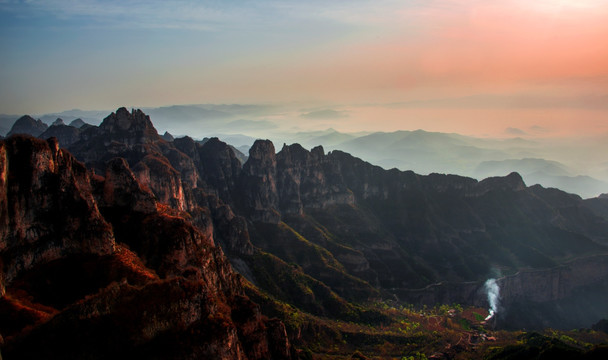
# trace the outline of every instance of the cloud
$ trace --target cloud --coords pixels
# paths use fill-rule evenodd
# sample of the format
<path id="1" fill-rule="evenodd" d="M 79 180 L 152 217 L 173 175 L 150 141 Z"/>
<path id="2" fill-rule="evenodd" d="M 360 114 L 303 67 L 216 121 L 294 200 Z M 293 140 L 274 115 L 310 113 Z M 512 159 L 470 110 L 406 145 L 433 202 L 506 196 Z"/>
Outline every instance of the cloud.
<path id="1" fill-rule="evenodd" d="M 545 134 L 550 132 L 550 129 L 537 125 L 533 125 L 529 127 L 529 130 L 535 133 L 540 134 Z"/>
<path id="2" fill-rule="evenodd" d="M 250 8 L 223 4 L 219 5 L 217 2 L 207 1 L 175 0 L 170 2 L 155 0 L 145 1 L 129 0 L 125 1 L 111 0 L 78 0 L 74 1 L 52 0 L 30 0 L 25 2 L 21 1 L 6 1 L 0 2 L 0 11 L 14 14 L 20 17 L 45 18 L 53 18 L 57 20 L 69 20 L 86 21 L 116 27 L 141 28 L 164 28 L 204 30 L 219 30 L 222 25 L 229 24 L 237 24 L 251 16 Z"/>
<path id="3" fill-rule="evenodd" d="M 170 28 L 215 31 L 230 29 L 241 29 L 245 26 L 252 26 L 256 28 L 291 25 L 302 22 L 322 22 L 349 25 L 359 27 L 363 25 L 385 25 L 387 15 L 394 14 L 396 10 L 403 7 L 403 3 L 396 0 L 363 0 L 332 2 L 328 3 L 320 0 L 313 0 L 306 2 L 291 0 L 236 1 L 186 0 L 174 0 L 170 1 L 154 0 L 143 1 L 139 0 L 30 0 L 26 1 L 8 0 L 0 0 L 0 12 L 10 12 L 21 17 L 50 17 L 61 20 L 85 18 L 101 24 L 139 28 Z M 398 20 L 392 15 L 395 24 Z"/>
<path id="4" fill-rule="evenodd" d="M 528 134 L 526 132 L 518 128 L 510 127 L 509 127 L 505 129 L 505 133 L 509 134 L 510 135 L 514 135 L 519 136 Z"/>
<path id="5" fill-rule="evenodd" d="M 319 110 L 304 113 L 299 116 L 306 118 L 313 119 L 333 119 L 344 118 L 349 116 L 347 112 L 343 111 L 339 111 L 331 109 L 325 109 Z"/>

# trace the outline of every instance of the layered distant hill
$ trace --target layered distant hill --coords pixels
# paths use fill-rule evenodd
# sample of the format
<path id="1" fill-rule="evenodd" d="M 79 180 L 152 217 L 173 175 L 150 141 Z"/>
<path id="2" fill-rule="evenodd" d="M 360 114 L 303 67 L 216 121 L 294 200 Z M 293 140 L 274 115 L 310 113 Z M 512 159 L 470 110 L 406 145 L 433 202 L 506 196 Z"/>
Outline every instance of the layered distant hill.
<path id="1" fill-rule="evenodd" d="M 306 130 L 339 115 L 343 118 L 344 113 L 323 111 L 296 112 L 283 106 L 269 105 L 206 105 L 179 105 L 144 109 L 154 120 L 157 127 L 178 137 L 187 134 L 196 139 L 218 137 L 246 154 L 256 138 L 269 138 L 276 144 L 298 143 L 308 149 L 321 145 L 327 150 L 342 150 L 386 169 L 394 168 L 413 171 L 420 174 L 441 173 L 474 177 L 479 180 L 491 176 L 504 176 L 512 172 L 519 172 L 527 184 L 532 185 L 537 183 L 547 187 L 553 187 L 588 198 L 608 192 L 608 164 L 598 155 L 604 151 L 606 142 L 601 139 L 530 139 L 516 138 L 500 139 L 478 138 L 453 134 L 421 131 L 407 131 L 364 133 L 344 133 L 330 128 L 325 130 Z M 71 110 L 65 112 L 40 116 L 42 123 L 50 124 L 57 118 L 62 118 L 66 124 L 78 119 L 89 124 L 99 124 L 108 112 Z M 0 125 L 7 129 L 0 134 L 6 134 L 17 117 L 1 116 Z M 63 144 L 74 134 L 65 134 Z"/>

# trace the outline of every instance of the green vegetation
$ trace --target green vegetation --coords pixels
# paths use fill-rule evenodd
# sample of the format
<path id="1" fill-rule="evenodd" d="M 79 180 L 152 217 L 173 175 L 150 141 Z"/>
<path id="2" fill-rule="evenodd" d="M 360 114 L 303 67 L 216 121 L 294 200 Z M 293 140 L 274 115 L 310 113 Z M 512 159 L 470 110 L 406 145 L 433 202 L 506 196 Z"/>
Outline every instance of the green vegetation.
<path id="1" fill-rule="evenodd" d="M 580 330 L 566 331 L 548 330 L 541 334 L 516 331 L 497 331 L 487 328 L 483 324 L 485 310 L 478 308 L 464 308 L 459 304 L 417 308 L 412 305 L 403 305 L 386 301 L 369 303 L 364 306 L 356 306 L 359 316 L 346 320 L 341 318 L 312 315 L 276 299 L 249 284 L 245 287 L 250 298 L 261 306 L 264 313 L 280 319 L 286 324 L 289 334 L 298 334 L 290 339 L 297 350 L 298 359 L 428 359 L 434 356 L 457 359 L 513 359 L 528 358 L 549 359 L 563 353 L 575 359 L 607 350 L 608 334 L 591 330 Z"/>

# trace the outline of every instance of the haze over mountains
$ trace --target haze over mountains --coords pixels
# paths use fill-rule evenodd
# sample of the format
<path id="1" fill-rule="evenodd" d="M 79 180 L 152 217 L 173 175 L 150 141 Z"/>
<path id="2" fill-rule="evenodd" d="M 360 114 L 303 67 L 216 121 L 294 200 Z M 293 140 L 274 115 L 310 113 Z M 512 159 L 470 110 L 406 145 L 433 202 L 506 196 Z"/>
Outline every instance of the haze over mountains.
<path id="1" fill-rule="evenodd" d="M 0 349 L 10 358 L 87 357 L 116 357 L 252 359 L 340 359 L 360 351 L 375 358 L 391 358 L 418 353 L 428 358 L 507 358 L 514 351 L 567 353 L 577 357 L 605 354 L 608 348 L 593 346 L 608 341 L 601 322 L 608 309 L 608 201 L 605 196 L 588 200 L 554 189 L 526 185 L 518 173 L 478 181 L 467 177 L 382 169 L 340 150 L 326 151 L 321 145 L 309 150 L 297 144 L 276 146 L 270 140 L 256 140 L 243 161 L 231 146 L 214 137 L 200 142 L 188 137 L 161 137 L 145 112 L 120 108 L 97 125 L 74 127 L 57 122 L 46 129 L 75 135 L 70 145 L 61 145 L 56 136 L 45 140 L 26 135 L 13 135 L 0 142 L 0 285 L 0 332 L 6 340 Z M 520 329 L 589 328 L 601 329 L 528 335 Z M 499 293 L 499 302 L 490 299 L 485 286 L 489 277 Z M 19 125 L 40 124 L 27 117 L 20 119 Z M 494 332 L 494 327 L 516 330 Z"/>
<path id="2" fill-rule="evenodd" d="M 588 198 L 608 192 L 608 162 L 600 155 L 608 151 L 608 136 L 599 135 L 595 138 L 554 138 L 526 132 L 519 129 L 505 129 L 505 137 L 476 137 L 450 133 L 430 132 L 422 130 L 408 131 L 371 132 L 367 131 L 352 132 L 333 129 L 349 128 L 349 112 L 324 108 L 301 108 L 291 105 L 180 105 L 143 109 L 151 116 L 160 132 L 168 131 L 173 136 L 187 135 L 201 139 L 206 137 L 217 136 L 246 154 L 256 138 L 267 138 L 276 143 L 298 143 L 309 149 L 319 145 L 329 150 L 343 150 L 386 169 L 395 167 L 401 170 L 410 170 L 422 174 L 436 173 L 457 174 L 481 179 L 491 176 L 502 176 L 514 171 L 520 173 L 527 185 L 540 184 L 546 187 L 554 187 Z M 96 126 L 108 111 L 92 111 L 71 110 L 58 113 L 35 116 L 47 125 L 59 118 L 68 123 L 77 119 Z M 0 115 L 0 135 L 7 135 L 18 116 Z"/>

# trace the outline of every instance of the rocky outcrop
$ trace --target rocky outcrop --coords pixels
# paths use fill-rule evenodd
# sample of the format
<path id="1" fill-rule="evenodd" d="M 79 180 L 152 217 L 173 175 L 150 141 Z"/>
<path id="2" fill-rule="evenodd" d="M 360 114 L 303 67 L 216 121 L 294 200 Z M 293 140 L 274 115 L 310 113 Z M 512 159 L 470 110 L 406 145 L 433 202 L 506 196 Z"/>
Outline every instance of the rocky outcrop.
<path id="1" fill-rule="evenodd" d="M 182 185 L 180 173 L 169 164 L 165 158 L 159 156 L 147 155 L 132 168 L 141 184 L 153 190 L 158 199 L 162 203 L 167 204 L 179 210 L 185 210 L 187 205 Z"/>
<path id="2" fill-rule="evenodd" d="M 208 189 L 215 192 L 225 203 L 234 205 L 236 202 L 237 183 L 241 172 L 241 163 L 237 158 L 233 150 L 230 146 L 216 138 L 211 138 L 199 148 L 198 155 L 200 160 L 199 171 L 202 175 L 206 183 Z"/>
<path id="3" fill-rule="evenodd" d="M 168 131 L 164 131 L 166 132 L 160 137 L 164 140 L 168 142 L 172 142 L 174 141 L 174 137 Z"/>
<path id="4" fill-rule="evenodd" d="M 241 175 L 239 179 L 239 186 L 242 204 L 245 211 L 251 220 L 277 224 L 280 220 L 279 205 L 279 196 L 276 179 L 277 175 L 277 161 L 274 147 L 271 141 L 267 140 L 256 140 L 249 152 L 249 157 L 247 162 L 243 166 Z"/>
<path id="5" fill-rule="evenodd" d="M 196 203 L 210 211 L 201 214 L 201 211 L 190 211 L 193 216 L 193 221 L 199 228 L 204 227 L 208 220 L 212 220 L 214 232 L 214 237 L 221 245 L 223 250 L 231 257 L 251 256 L 254 252 L 254 248 L 250 240 L 247 222 L 245 218 L 235 215 L 230 206 L 224 203 L 215 195 L 206 193 L 199 189 L 195 193 Z"/>
<path id="6" fill-rule="evenodd" d="M 13 136 L 0 143 L 0 162 L 2 178 L 0 182 L 0 211 L 3 223 L 0 229 L 0 253 L 2 257 L 4 282 L 9 285 L 19 274 L 36 266 L 72 254 L 85 254 L 106 255 L 114 252 L 114 238 L 110 226 L 100 214 L 93 196 L 88 173 L 83 165 L 64 150 L 59 148 L 56 139 L 45 141 L 26 136 Z"/>
<path id="7" fill-rule="evenodd" d="M 187 198 L 187 192 L 184 188 L 195 188 L 199 180 L 192 160 L 179 151 L 172 145 L 161 139 L 147 115 L 140 110 L 134 110 L 130 112 L 124 108 L 120 108 L 114 113 L 105 118 L 99 127 L 87 128 L 81 132 L 80 140 L 68 147 L 74 154 L 101 175 L 105 170 L 106 162 L 115 157 L 121 157 L 125 158 L 141 183 L 152 191 L 162 203 L 166 203 L 180 210 L 184 210 L 191 206 Z"/>
<path id="8" fill-rule="evenodd" d="M 116 112 L 111 114 L 103 120 L 99 127 L 89 127 L 82 131 L 79 141 L 73 144 L 69 148 L 78 158 L 91 166 L 102 170 L 106 161 L 117 156 L 124 157 L 132 165 L 148 154 L 155 153 L 163 153 L 158 143 L 162 141 L 148 117 L 140 110 L 134 110 L 130 112 L 125 108 L 119 108 Z"/>
<path id="9" fill-rule="evenodd" d="M 36 120 L 27 114 L 16 120 L 11 129 L 7 134 L 6 137 L 17 134 L 24 134 L 31 135 L 36 137 L 43 133 L 49 126 L 40 120 Z"/>
<path id="10" fill-rule="evenodd" d="M 97 191 L 98 193 L 97 200 L 102 208 L 125 209 L 129 211 L 145 214 L 157 213 L 157 203 L 153 195 L 148 188 L 142 187 L 135 176 L 130 169 L 128 164 L 124 158 L 115 158 L 107 163 L 105 179 L 99 180 L 101 189 Z"/>
<path id="11" fill-rule="evenodd" d="M 0 309 L 13 309 L 0 312 L 0 330 L 5 342 L 1 351 L 7 358 L 120 358 L 126 356 L 141 358 L 289 359 L 290 352 L 284 326 L 261 315 L 258 307 L 244 296 L 240 277 L 234 273 L 222 252 L 214 243 L 212 229 L 201 231 L 187 220 L 188 215 L 156 202 L 155 196 L 139 182 L 125 159 L 116 158 L 108 162 L 103 176 L 92 175 L 53 139 L 47 142 L 29 137 L 12 137 L 0 143 L 0 213 L 2 217 L 0 252 Z"/>
<path id="12" fill-rule="evenodd" d="M 324 208 L 328 206 L 340 204 L 354 204 L 354 198 L 352 192 L 345 186 L 338 165 L 325 155 L 322 147 L 316 147 L 309 152 L 297 143 L 290 146 L 284 145 L 282 149 L 277 155 L 277 163 L 278 185 L 281 211 L 288 214 L 303 214 L 304 208 Z"/>
<path id="13" fill-rule="evenodd" d="M 154 143 L 156 141 L 161 140 L 149 117 L 140 110 L 132 110 L 130 113 L 126 108 L 122 107 L 115 112 L 106 117 L 100 125 L 98 129 L 108 135 L 112 140 L 132 146 L 138 144 Z"/>
<path id="14" fill-rule="evenodd" d="M 193 189 L 197 187 L 199 182 L 199 174 L 193 160 L 182 152 L 172 147 L 168 147 L 168 148 L 164 150 L 163 154 L 167 159 L 173 168 L 178 171 L 181 176 L 181 180 L 184 187 L 188 189 Z"/>

